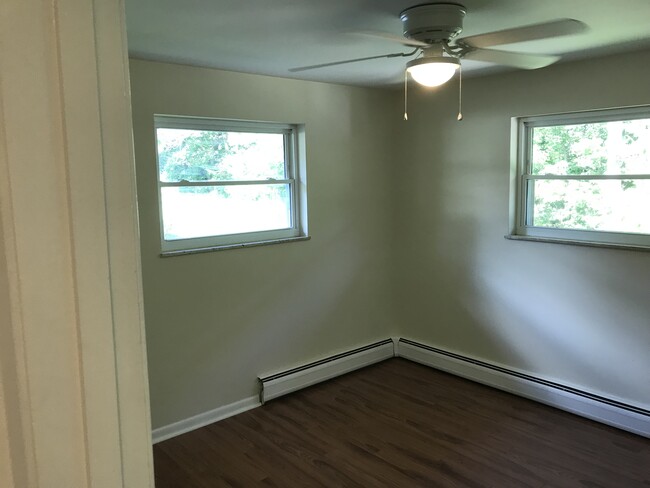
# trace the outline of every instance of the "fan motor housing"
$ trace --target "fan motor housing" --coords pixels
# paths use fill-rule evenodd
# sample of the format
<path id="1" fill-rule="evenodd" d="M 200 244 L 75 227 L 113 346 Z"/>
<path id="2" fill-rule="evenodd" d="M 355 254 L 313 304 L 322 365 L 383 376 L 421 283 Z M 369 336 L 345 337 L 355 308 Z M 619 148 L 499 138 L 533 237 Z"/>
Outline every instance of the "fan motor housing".
<path id="1" fill-rule="evenodd" d="M 403 33 L 406 38 L 412 39 L 428 43 L 433 43 L 445 40 L 448 41 L 459 35 L 462 30 L 463 22 L 466 13 L 466 9 L 463 5 L 448 3 L 440 3 L 436 4 L 424 4 L 411 7 L 401 12 L 400 16 L 403 26 Z"/>

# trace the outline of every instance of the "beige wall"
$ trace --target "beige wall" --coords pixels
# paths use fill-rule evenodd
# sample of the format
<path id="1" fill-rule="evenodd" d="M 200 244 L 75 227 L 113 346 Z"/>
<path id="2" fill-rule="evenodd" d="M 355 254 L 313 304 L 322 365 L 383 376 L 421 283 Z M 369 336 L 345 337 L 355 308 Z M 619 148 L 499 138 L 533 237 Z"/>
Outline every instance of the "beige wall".
<path id="1" fill-rule="evenodd" d="M 393 119 L 386 116 L 393 102 L 384 91 L 297 81 L 134 60 L 131 64 L 132 96 L 142 247 L 142 258 L 153 427 L 159 427 L 257 394 L 256 376 L 388 337 L 392 329 L 388 273 L 389 243 L 392 230 L 386 225 L 392 202 L 389 177 L 396 151 L 391 139 Z M 160 258 L 153 113 L 301 123 L 306 125 L 307 167 L 310 241 L 167 258 Z"/>
<path id="2" fill-rule="evenodd" d="M 650 253 L 504 240 L 508 229 L 510 118 L 514 116 L 650 103 L 650 51 L 595 60 L 562 64 L 534 72 L 520 72 L 466 79 L 464 93 L 465 121 L 456 122 L 457 85 L 452 83 L 435 92 L 412 89 L 409 122 L 401 122 L 402 93 L 305 82 L 132 60 L 131 69 L 153 426 L 159 427 L 256 394 L 256 376 L 295 365 L 391 335 L 399 335 L 510 367 L 648 408 L 650 396 Z M 153 113 L 306 123 L 311 241 L 160 259 L 153 123 Z"/>
<path id="3" fill-rule="evenodd" d="M 395 196 L 396 212 L 409 218 L 395 221 L 399 247 L 393 279 L 401 335 L 433 345 L 505 365 L 648 408 L 650 404 L 650 253 L 504 240 L 508 227 L 510 117 L 517 116 L 650 103 L 650 51 L 586 61 L 561 64 L 541 70 L 467 79 L 464 86 L 464 121 L 456 122 L 457 85 L 453 83 L 430 95 L 413 95 L 409 122 L 401 132 L 402 155 L 394 176 L 399 188 Z"/>

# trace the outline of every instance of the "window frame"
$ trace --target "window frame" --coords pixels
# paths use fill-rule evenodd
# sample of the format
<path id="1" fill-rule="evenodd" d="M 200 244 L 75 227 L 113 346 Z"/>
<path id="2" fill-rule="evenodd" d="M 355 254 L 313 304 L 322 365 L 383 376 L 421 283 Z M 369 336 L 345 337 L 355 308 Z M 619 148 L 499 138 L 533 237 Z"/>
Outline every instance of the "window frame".
<path id="1" fill-rule="evenodd" d="M 201 117 L 154 114 L 154 140 L 156 159 L 157 196 L 158 202 L 161 251 L 163 256 L 224 249 L 236 248 L 296 240 L 304 236 L 302 229 L 299 190 L 299 126 L 295 124 Z M 215 181 L 179 182 L 161 182 L 157 133 L 158 129 L 172 129 L 275 134 L 282 134 L 284 138 L 284 149 L 285 179 Z M 212 188 L 245 185 L 250 186 L 263 184 L 289 185 L 289 193 L 291 226 L 289 228 L 189 238 L 170 240 L 165 240 L 162 201 L 162 188 L 203 186 Z"/>
<path id="2" fill-rule="evenodd" d="M 601 180 L 650 180 L 650 174 L 582 175 L 532 175 L 532 129 L 543 127 L 644 119 L 650 117 L 650 105 L 636 106 L 530 116 L 511 118 L 511 231 L 508 237 L 552 242 L 632 248 L 650 248 L 650 234 L 629 233 L 595 230 L 564 229 L 536 226 L 529 224 L 529 217 L 534 200 L 527 188 L 530 181 L 551 179 L 592 181 Z"/>

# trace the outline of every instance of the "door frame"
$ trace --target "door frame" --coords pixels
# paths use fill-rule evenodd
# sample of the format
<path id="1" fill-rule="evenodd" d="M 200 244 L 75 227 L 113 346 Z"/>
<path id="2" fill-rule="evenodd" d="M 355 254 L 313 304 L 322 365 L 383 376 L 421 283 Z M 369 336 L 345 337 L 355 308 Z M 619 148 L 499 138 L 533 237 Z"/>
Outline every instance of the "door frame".
<path id="1" fill-rule="evenodd" d="M 0 486 L 154 487 L 140 256 L 127 49 L 123 0 L 6 0 L 0 7 L 0 109 Z"/>

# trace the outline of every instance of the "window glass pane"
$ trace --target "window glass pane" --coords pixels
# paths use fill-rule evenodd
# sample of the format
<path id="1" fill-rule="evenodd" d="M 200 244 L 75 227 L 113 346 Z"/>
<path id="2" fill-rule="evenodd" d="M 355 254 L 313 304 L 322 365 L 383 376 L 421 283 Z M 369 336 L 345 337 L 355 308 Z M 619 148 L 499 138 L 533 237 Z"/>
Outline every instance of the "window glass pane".
<path id="1" fill-rule="evenodd" d="M 532 151 L 531 174 L 536 175 L 552 174 L 557 175 L 605 175 L 628 174 L 650 174 L 650 119 L 645 119 L 543 127 L 532 128 Z"/>
<path id="2" fill-rule="evenodd" d="M 203 181 L 224 181 L 282 179 L 286 179 L 285 164 L 284 135 L 280 133 L 261 133 L 158 128 L 156 132 L 160 182 L 178 182 L 184 180 L 192 182 Z"/>
<path id="3" fill-rule="evenodd" d="M 650 180 L 562 180 L 529 180 L 528 197 L 534 201 L 532 212 L 528 224 L 540 227 L 547 227 L 565 229 L 592 230 L 633 233 L 650 233 Z"/>
<path id="4" fill-rule="evenodd" d="M 161 187 L 164 240 L 172 240 L 291 228 L 290 184 L 262 184 L 255 185 L 180 187 Z"/>

